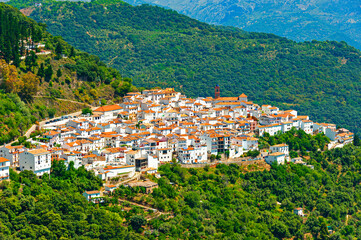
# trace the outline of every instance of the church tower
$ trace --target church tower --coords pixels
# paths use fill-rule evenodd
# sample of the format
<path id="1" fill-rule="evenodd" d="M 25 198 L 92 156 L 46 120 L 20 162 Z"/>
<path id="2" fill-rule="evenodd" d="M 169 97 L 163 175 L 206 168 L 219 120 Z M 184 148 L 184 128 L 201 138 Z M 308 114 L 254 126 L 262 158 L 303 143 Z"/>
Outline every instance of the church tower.
<path id="1" fill-rule="evenodd" d="M 217 84 L 215 88 L 215 99 L 219 98 L 220 96 L 220 88 L 218 84 Z"/>

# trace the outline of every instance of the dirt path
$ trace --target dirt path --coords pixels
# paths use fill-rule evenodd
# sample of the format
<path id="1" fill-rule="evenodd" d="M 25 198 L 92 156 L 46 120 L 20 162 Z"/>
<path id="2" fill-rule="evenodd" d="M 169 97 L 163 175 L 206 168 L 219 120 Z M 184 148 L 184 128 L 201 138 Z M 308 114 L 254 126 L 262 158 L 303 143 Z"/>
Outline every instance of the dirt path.
<path id="1" fill-rule="evenodd" d="M 243 158 L 239 159 L 232 159 L 224 161 L 222 161 L 216 162 L 218 161 L 213 162 L 198 164 L 182 164 L 180 165 L 184 168 L 202 168 L 206 166 L 206 165 L 213 166 L 217 164 L 225 164 L 227 165 L 232 164 L 236 164 L 240 166 L 257 165 L 260 167 L 265 169 L 268 170 L 270 169 L 270 165 L 266 163 L 263 159 L 261 160 L 251 160 L 246 158 Z"/>
<path id="2" fill-rule="evenodd" d="M 148 206 L 136 203 L 137 202 L 128 201 L 130 200 L 120 199 L 121 198 L 117 199 L 120 201 L 118 202 L 125 202 L 130 204 L 136 206 L 143 208 L 147 210 L 151 210 L 155 212 L 159 211 L 160 212 L 158 209 L 152 208 Z"/>
<path id="3" fill-rule="evenodd" d="M 127 179 L 113 185 L 116 185 L 117 187 L 121 185 L 134 180 L 138 180 L 139 179 L 141 174 L 138 172 L 136 172 L 131 178 Z"/>
<path id="4" fill-rule="evenodd" d="M 153 211 L 156 214 L 153 216 L 146 217 L 147 221 L 149 221 L 162 215 L 170 214 L 168 218 L 171 218 L 175 217 L 170 213 L 166 212 L 163 212 L 159 210 L 145 205 L 139 204 L 138 203 L 123 199 L 118 199 L 119 202 L 123 202 L 128 203 L 132 205 L 140 207 L 144 209 Z"/>
<path id="5" fill-rule="evenodd" d="M 75 101 L 75 100 L 64 99 L 58 98 L 53 98 L 56 100 L 70 102 L 72 103 L 84 105 L 88 107 L 92 108 L 93 106 L 87 103 Z M 32 97 L 39 98 L 51 98 L 53 97 L 45 96 L 34 96 Z"/>
<path id="6" fill-rule="evenodd" d="M 35 124 L 33 125 L 28 129 L 24 135 L 25 136 L 28 138 L 29 138 L 31 133 L 36 130 L 37 125 Z"/>

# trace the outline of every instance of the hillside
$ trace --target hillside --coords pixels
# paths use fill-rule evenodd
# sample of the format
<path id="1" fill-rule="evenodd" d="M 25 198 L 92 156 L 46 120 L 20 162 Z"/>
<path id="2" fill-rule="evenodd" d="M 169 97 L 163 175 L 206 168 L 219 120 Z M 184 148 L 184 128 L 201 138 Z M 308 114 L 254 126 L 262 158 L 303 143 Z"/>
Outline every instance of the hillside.
<path id="1" fill-rule="evenodd" d="M 361 9 L 360 2 L 356 0 L 340 1 L 308 0 L 275 1 L 263 0 L 239 0 L 213 1 L 175 0 L 171 1 L 165 0 L 126 0 L 126 2 L 136 5 L 145 3 L 158 5 L 164 7 L 170 8 L 196 19 L 212 24 L 239 27 L 246 31 L 265 32 L 271 33 L 286 37 L 297 41 L 314 40 L 330 40 L 345 41 L 351 45 L 361 49 Z"/>
<path id="2" fill-rule="evenodd" d="M 23 134 L 30 126 L 38 120 L 77 111 L 81 109 L 88 104 L 111 101 L 116 101 L 127 92 L 135 88 L 131 83 L 131 79 L 123 79 L 119 72 L 106 66 L 99 58 L 77 50 L 66 42 L 60 37 L 54 37 L 45 30 L 45 25 L 37 23 L 33 20 L 24 16 L 20 11 L 0 2 L 0 121 L 0 144 L 6 143 Z"/>
<path id="3" fill-rule="evenodd" d="M 98 204 L 89 203 L 82 194 L 85 191 L 101 189 L 102 182 L 93 172 L 85 170 L 84 166 L 75 169 L 72 161 L 67 169 L 62 160 L 52 162 L 51 179 L 46 172 L 40 180 L 30 171 L 23 171 L 19 174 L 11 170 L 10 175 L 11 181 L 0 181 L 0 239 L 169 239 L 307 239 L 354 239 L 361 235 L 360 219 L 361 147 L 351 145 L 323 152 L 318 151 L 328 140 L 320 134 L 312 136 L 300 130 L 295 130 L 275 137 L 267 137 L 261 140 L 270 143 L 293 143 L 292 150 L 304 152 L 305 161 L 314 166 L 314 170 L 300 164 L 272 165 L 267 171 L 257 165 L 218 164 L 201 168 L 184 168 L 179 164 L 165 164 L 160 166 L 159 171 L 162 177 L 158 179 L 151 175 L 145 176 L 158 184 L 151 193 L 147 193 L 144 187 L 119 186 L 113 193 L 103 196 L 103 202 Z M 303 207 L 303 214 L 297 216 L 293 209 Z M 158 211 L 146 210 L 150 207 Z M 328 233 L 328 227 L 333 231 Z"/>
<path id="4" fill-rule="evenodd" d="M 37 8 L 32 8 L 30 17 L 47 25 L 50 32 L 56 35 L 60 35 L 68 42 L 84 51 L 97 55 L 109 65 L 135 80 L 135 85 L 145 87 L 174 87 L 190 96 L 213 96 L 213 86 L 217 84 L 221 86 L 222 96 L 236 96 L 243 92 L 258 103 L 272 103 L 278 106 L 296 109 L 320 122 L 333 122 L 355 131 L 361 123 L 359 116 L 361 112 L 361 94 L 359 90 L 361 81 L 361 53 L 343 42 L 326 41 L 321 43 L 317 41 L 298 43 L 271 34 L 257 33 L 247 33 L 235 28 L 221 28 L 202 23 L 170 10 L 145 5 L 136 7 L 114 1 L 96 1 L 91 3 L 79 3 L 59 2 Z"/>
<path id="5" fill-rule="evenodd" d="M 145 239 L 140 235 L 128 230 L 123 224 L 124 220 L 141 212 L 136 210 L 132 213 L 122 212 L 120 207 L 116 206 L 105 208 L 88 202 L 82 195 L 83 191 L 99 188 L 102 184 L 101 180 L 92 173 L 85 170 L 84 167 L 77 169 L 71 166 L 68 172 L 64 164 L 60 165 L 55 162 L 52 167 L 51 179 L 49 176 L 38 179 L 36 175 L 30 171 L 23 171 L 19 174 L 11 170 L 11 181 L 0 181 L 0 212 L 1 216 L 0 221 L 0 225 L 1 229 L 0 234 L 0 239 L 122 239 L 126 238 L 131 239 Z"/>

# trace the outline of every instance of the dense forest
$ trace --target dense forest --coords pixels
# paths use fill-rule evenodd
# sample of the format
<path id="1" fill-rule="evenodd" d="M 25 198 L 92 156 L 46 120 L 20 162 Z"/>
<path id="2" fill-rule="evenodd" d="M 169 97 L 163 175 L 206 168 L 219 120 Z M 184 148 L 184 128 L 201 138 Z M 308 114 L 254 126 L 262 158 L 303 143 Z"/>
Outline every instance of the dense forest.
<path id="1" fill-rule="evenodd" d="M 57 36 L 53 36 L 46 31 L 44 24 L 40 24 L 25 16 L 19 10 L 0 2 L 0 136 L 0 144 L 8 142 L 25 133 L 30 126 L 38 120 L 80 110 L 83 102 L 89 104 L 119 100 L 127 91 L 136 90 L 130 78 L 123 78 L 117 70 L 107 67 L 98 57 L 79 51 Z M 71 99 L 76 102 L 66 102 Z"/>
<path id="2" fill-rule="evenodd" d="M 104 202 L 99 204 L 88 203 L 81 194 L 86 190 L 100 189 L 102 184 L 101 180 L 83 167 L 74 170 L 72 162 L 67 169 L 62 161 L 54 161 L 52 165 L 51 177 L 45 175 L 39 180 L 32 172 L 24 171 L 19 174 L 11 170 L 11 182 L 0 182 L 0 238 L 5 239 L 182 239 L 280 239 L 288 238 L 301 239 L 308 236 L 308 239 L 353 239 L 361 235 L 360 216 L 361 146 L 349 145 L 343 148 L 324 151 L 310 147 L 307 151 L 293 147 L 292 149 L 308 163 L 314 165 L 314 170 L 306 166 L 291 163 L 283 165 L 272 165 L 270 170 L 263 169 L 256 165 L 241 166 L 220 164 L 201 168 L 183 168 L 177 163 L 163 165 L 158 169 L 162 177 L 158 179 L 150 175 L 150 179 L 158 183 L 158 187 L 148 194 L 143 187 L 131 188 L 121 186 L 111 195 L 103 197 Z M 293 142 L 297 145 L 311 145 L 317 143 L 319 148 L 326 143 L 323 135 L 311 137 L 298 131 L 273 137 L 266 136 L 265 141 L 280 141 Z M 126 204 L 124 200 L 154 207 L 161 213 L 157 215 L 138 206 Z M 298 216 L 292 211 L 299 207 L 303 208 L 305 216 Z"/>
<path id="3" fill-rule="evenodd" d="M 161 166 L 159 170 L 163 177 L 158 180 L 159 188 L 154 190 L 152 194 L 146 197 L 139 191 L 130 191 L 126 188 L 120 188 L 115 192 L 114 196 L 131 199 L 135 201 L 151 204 L 162 211 L 173 213 L 172 217 L 153 219 L 144 228 L 144 234 L 150 234 L 149 238 L 192 239 L 282 239 L 287 238 L 302 239 L 307 236 L 312 239 L 353 239 L 361 234 L 359 206 L 361 190 L 360 186 L 361 176 L 359 172 L 361 160 L 361 147 L 349 145 L 343 148 L 325 152 L 315 149 L 311 149 L 301 154 L 302 150 L 295 151 L 302 156 L 307 163 L 313 165 L 315 170 L 303 165 L 296 165 L 292 163 L 280 166 L 272 165 L 270 171 L 260 169 L 254 166 L 239 166 L 235 164 L 226 165 L 220 164 L 215 167 L 205 167 L 201 169 L 186 169 L 177 164 L 169 164 Z M 312 146 L 315 141 L 323 148 L 324 136 L 306 137 L 306 133 L 300 134 L 295 132 L 291 135 L 280 134 L 276 138 L 296 143 L 300 146 L 304 144 Z M 306 216 L 301 217 L 294 214 L 293 209 L 302 207 Z M 328 230 L 332 229 L 332 235 Z"/>
<path id="4" fill-rule="evenodd" d="M 44 26 L 36 23 L 32 20 L 23 16 L 19 11 L 13 8 L 10 8 L 5 5 L 1 5 L 0 8 L 0 57 L 8 62 L 13 61 L 14 65 L 18 67 L 20 60 L 20 56 L 25 53 L 25 48 L 24 46 L 29 38 L 31 38 L 36 42 L 40 42 L 42 33 L 44 30 Z"/>
<path id="5" fill-rule="evenodd" d="M 142 239 L 142 235 L 129 231 L 123 224 L 125 217 L 129 218 L 134 215 L 138 215 L 141 210 L 137 209 L 133 209 L 129 212 L 123 212 L 120 207 L 115 206 L 111 207 L 100 207 L 86 201 L 82 194 L 86 190 L 93 190 L 101 187 L 101 180 L 91 172 L 86 171 L 83 167 L 79 169 L 74 169 L 72 164 L 66 172 L 65 164 L 55 162 L 52 167 L 51 178 L 46 174 L 39 180 L 31 171 L 24 171 L 19 174 L 11 170 L 11 182 L 4 181 L 0 183 L 0 196 L 1 200 L 0 207 L 0 239 L 7 239 L 115 239 Z"/>
<path id="6" fill-rule="evenodd" d="M 361 95 L 360 91 L 361 81 L 361 55 L 359 50 L 349 46 L 345 42 L 325 41 L 316 41 L 299 43 L 270 34 L 256 33 L 248 33 L 238 29 L 212 26 L 192 19 L 173 11 L 146 5 L 134 7 L 119 1 L 95 1 L 90 3 L 78 2 L 56 2 L 37 7 L 26 9 L 32 18 L 47 25 L 50 32 L 62 36 L 65 40 L 84 51 L 97 55 L 104 61 L 126 75 L 134 79 L 135 85 L 143 87 L 173 87 L 192 97 L 200 96 L 213 96 L 213 85 L 220 84 L 222 96 L 237 96 L 243 92 L 252 100 L 262 104 L 274 104 L 284 109 L 293 108 L 311 116 L 313 120 L 323 122 L 332 122 L 355 131 L 361 123 L 359 116 L 361 112 Z"/>

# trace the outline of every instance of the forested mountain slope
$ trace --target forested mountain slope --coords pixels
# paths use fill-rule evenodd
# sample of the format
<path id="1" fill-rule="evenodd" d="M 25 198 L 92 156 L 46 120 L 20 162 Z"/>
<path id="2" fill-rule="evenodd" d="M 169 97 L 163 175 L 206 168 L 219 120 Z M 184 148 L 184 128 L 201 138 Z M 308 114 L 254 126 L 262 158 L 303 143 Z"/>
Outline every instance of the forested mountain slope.
<path id="1" fill-rule="evenodd" d="M 123 79 L 118 71 L 108 67 L 96 57 L 75 49 L 67 43 L 60 37 L 55 37 L 45 31 L 45 26 L 25 16 L 18 10 L 8 5 L 0 3 L 0 144 L 6 143 L 23 134 L 36 121 L 44 118 L 76 111 L 83 107 L 82 103 L 90 103 L 109 100 L 113 101 L 122 96 L 128 91 L 136 89 L 131 83 L 131 79 Z M 73 100 L 79 104 L 58 99 Z"/>
<path id="2" fill-rule="evenodd" d="M 82 3 L 58 2 L 28 9 L 30 17 L 47 24 L 50 32 L 56 35 L 61 35 L 64 39 L 80 49 L 97 55 L 108 64 L 121 71 L 125 75 L 133 78 L 136 85 L 144 87 L 174 87 L 191 96 L 213 96 L 213 85 L 220 84 L 223 96 L 237 96 L 243 92 L 251 99 L 260 103 L 276 104 L 281 107 L 293 108 L 311 116 L 317 121 L 333 122 L 354 130 L 360 125 L 361 101 L 361 55 L 359 51 L 343 42 L 326 41 L 321 43 L 317 41 L 298 43 L 271 34 L 257 33 L 247 33 L 235 28 L 220 28 L 196 21 L 173 11 L 146 5 L 135 7 L 114 1 L 97 1 L 90 3 Z"/>
<path id="3" fill-rule="evenodd" d="M 247 31 L 265 32 L 272 33 L 298 41 L 313 40 L 330 40 L 345 41 L 351 45 L 361 49 L 361 8 L 360 1 L 356 0 L 339 1 L 311 0 L 292 0 L 288 1 L 274 0 L 220 0 L 212 1 L 208 0 L 204 1 L 192 0 L 126 0 L 126 2 L 137 5 L 145 3 L 154 4 L 173 9 L 181 13 L 202 21 L 213 24 L 239 27 Z"/>

